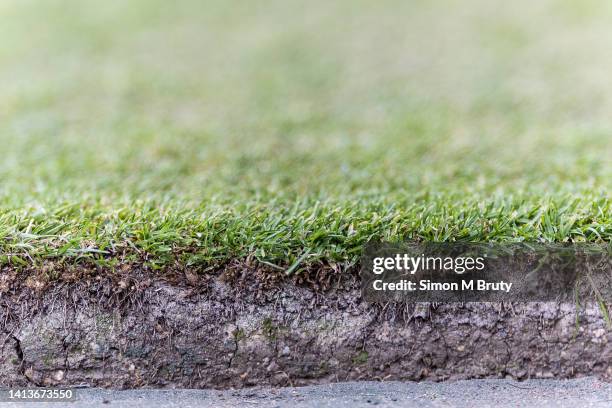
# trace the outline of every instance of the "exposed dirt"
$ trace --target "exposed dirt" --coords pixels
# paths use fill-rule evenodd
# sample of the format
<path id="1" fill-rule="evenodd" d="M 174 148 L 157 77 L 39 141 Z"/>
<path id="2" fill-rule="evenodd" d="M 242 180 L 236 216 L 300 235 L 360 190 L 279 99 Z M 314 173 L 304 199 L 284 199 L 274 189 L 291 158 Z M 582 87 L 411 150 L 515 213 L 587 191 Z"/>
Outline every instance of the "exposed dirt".
<path id="1" fill-rule="evenodd" d="M 222 273 L 209 275 L 206 279 L 188 273 L 181 279 L 155 278 L 149 273 L 131 271 L 130 276 L 100 275 L 50 282 L 19 278 L 14 271 L 3 271 L 0 286 L 0 327 L 2 335 L 0 386 L 51 385 L 81 385 L 128 388 L 150 386 L 162 387 L 223 388 L 256 385 L 298 385 L 351 380 L 436 380 L 480 378 L 565 378 L 585 376 L 612 377 L 612 335 L 598 306 L 548 303 L 498 304 L 491 303 L 388 305 L 370 305 L 361 299 L 357 274 L 322 269 L 316 280 L 304 276 L 291 281 L 261 278 L 260 271 L 244 267 L 227 269 Z"/>

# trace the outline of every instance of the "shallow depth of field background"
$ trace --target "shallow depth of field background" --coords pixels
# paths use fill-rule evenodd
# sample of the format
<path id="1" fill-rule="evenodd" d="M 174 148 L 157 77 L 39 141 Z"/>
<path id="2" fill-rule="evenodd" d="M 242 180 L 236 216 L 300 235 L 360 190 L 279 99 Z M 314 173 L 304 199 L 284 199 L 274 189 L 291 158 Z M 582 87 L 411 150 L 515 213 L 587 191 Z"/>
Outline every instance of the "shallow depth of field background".
<path id="1" fill-rule="evenodd" d="M 349 1 L 123 1 L 5 0 L 0 5 L 0 261 L 23 265 L 48 258 L 139 259 L 159 266 L 171 261 L 208 264 L 250 255 L 277 265 L 302 260 L 352 261 L 369 239 L 607 241 L 612 237 L 612 74 L 612 4 L 604 1 Z"/>

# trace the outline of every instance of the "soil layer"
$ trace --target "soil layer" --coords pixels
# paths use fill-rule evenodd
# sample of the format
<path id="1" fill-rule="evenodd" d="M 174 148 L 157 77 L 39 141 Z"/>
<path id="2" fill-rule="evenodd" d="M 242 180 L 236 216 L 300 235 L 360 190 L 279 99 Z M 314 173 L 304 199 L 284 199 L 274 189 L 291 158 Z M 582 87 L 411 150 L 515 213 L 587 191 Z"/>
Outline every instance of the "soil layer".
<path id="1" fill-rule="evenodd" d="M 369 304 L 361 299 L 357 275 L 336 273 L 328 279 L 324 289 L 306 281 L 266 281 L 247 268 L 199 279 L 172 280 L 132 274 L 130 278 L 87 278 L 52 284 L 18 284 L 15 274 L 6 273 L 0 286 L 0 325 L 3 340 L 0 363 L 0 386 L 64 385 L 129 388 L 146 387 L 223 388 L 259 385 L 286 386 L 357 380 L 435 380 L 486 378 L 569 378 L 587 376 L 612 377 L 612 335 L 597 304 L 579 305 L 562 303 Z"/>

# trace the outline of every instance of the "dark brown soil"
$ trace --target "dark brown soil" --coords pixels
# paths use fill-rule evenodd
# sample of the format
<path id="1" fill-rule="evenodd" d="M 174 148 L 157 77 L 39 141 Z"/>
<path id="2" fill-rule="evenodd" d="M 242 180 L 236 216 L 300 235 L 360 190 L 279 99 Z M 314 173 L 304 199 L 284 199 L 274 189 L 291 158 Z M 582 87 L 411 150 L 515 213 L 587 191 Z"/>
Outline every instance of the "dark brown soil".
<path id="1" fill-rule="evenodd" d="M 543 303 L 389 304 L 369 304 L 361 299 L 357 274 L 321 269 L 318 276 L 303 276 L 289 281 L 275 278 L 263 279 L 260 270 L 235 267 L 203 278 L 192 272 L 171 280 L 132 270 L 128 275 L 79 275 L 78 279 L 42 281 L 6 270 L 0 274 L 0 327 L 3 342 L 0 363 L 0 386 L 51 385 L 81 385 L 129 388 L 151 386 L 159 387 L 222 388 L 258 385 L 300 385 L 351 380 L 436 380 L 482 378 L 565 378 L 585 376 L 612 377 L 612 335 L 597 305 Z"/>

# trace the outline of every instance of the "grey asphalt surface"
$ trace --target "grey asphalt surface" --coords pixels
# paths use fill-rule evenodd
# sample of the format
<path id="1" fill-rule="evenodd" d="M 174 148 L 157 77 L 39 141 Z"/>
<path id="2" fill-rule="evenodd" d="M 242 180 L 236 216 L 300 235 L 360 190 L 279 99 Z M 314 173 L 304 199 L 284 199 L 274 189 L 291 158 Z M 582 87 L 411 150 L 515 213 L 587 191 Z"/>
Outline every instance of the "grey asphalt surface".
<path id="1" fill-rule="evenodd" d="M 212 408 L 235 407 L 347 408 L 384 407 L 533 407 L 577 408 L 582 407 L 612 407 L 612 385 L 593 378 L 574 380 L 532 380 L 521 382 L 506 380 L 474 380 L 439 383 L 357 382 L 293 388 L 257 388 L 233 391 L 199 390 L 140 390 L 118 391 L 95 389 L 76 389 L 78 401 L 70 403 L 64 402 L 0 402 L 0 407 L 38 408 L 49 407 L 87 408 L 92 407 L 115 408 L 121 407 L 138 408 L 178 407 L 183 408 L 199 407 Z"/>

